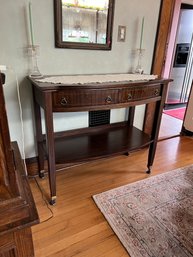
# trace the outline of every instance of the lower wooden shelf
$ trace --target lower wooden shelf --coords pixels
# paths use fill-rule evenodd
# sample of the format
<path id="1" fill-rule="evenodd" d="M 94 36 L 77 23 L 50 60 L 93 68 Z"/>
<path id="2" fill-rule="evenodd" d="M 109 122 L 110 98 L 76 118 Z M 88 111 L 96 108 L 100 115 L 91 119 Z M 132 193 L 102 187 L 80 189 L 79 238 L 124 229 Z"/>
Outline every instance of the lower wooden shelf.
<path id="1" fill-rule="evenodd" d="M 151 143 L 149 135 L 146 134 L 142 131 L 133 126 L 128 126 L 126 122 L 111 124 L 107 126 L 103 126 L 92 128 L 83 129 L 71 131 L 72 132 L 64 134 L 59 133 L 59 137 L 55 136 L 55 155 L 57 164 L 68 163 L 73 163 L 77 161 L 84 161 L 122 154 L 136 150 L 150 144 Z"/>

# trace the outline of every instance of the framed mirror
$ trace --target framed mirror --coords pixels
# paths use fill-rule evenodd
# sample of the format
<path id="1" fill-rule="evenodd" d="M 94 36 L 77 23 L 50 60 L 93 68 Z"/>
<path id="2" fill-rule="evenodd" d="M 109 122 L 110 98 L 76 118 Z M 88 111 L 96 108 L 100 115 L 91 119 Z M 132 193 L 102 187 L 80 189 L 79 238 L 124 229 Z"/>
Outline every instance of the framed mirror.
<path id="1" fill-rule="evenodd" d="M 89 49 L 92 50 L 111 50 L 112 40 L 112 28 L 113 24 L 114 4 L 114 0 L 54 0 L 54 7 L 55 29 L 55 46 L 61 48 Z"/>

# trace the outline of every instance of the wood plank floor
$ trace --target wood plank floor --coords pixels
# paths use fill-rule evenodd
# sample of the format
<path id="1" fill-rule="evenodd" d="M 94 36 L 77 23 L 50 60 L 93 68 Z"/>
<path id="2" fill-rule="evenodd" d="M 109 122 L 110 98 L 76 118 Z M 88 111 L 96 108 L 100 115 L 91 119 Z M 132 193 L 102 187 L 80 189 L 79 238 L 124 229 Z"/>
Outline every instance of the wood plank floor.
<path id="1" fill-rule="evenodd" d="M 145 174 L 147 158 L 147 149 L 133 153 L 129 156 L 121 156 L 93 162 L 67 169 L 57 173 L 57 205 L 49 207 L 53 213 L 53 218 L 49 219 L 51 213 L 44 201 L 41 193 L 34 179 L 30 179 L 30 183 L 41 221 L 41 223 L 32 227 L 32 230 L 36 257 L 70 257 L 74 256 L 79 257 L 128 257 L 128 254 L 96 206 L 92 199 L 92 195 L 126 184 L 149 177 L 149 175 Z M 158 144 L 153 170 L 151 176 L 177 168 L 185 166 L 193 163 L 193 139 L 186 137 L 178 137 L 167 140 L 161 141 Z M 48 180 L 47 177 L 43 180 L 36 178 L 45 196 L 47 196 L 49 191 L 48 186 Z"/>

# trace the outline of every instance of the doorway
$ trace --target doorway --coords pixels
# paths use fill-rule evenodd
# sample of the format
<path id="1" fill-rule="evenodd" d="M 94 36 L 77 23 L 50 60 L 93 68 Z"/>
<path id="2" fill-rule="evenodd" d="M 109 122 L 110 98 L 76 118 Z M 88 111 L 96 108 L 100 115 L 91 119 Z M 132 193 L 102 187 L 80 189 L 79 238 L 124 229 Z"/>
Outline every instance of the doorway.
<path id="1" fill-rule="evenodd" d="M 169 77 L 173 79 L 173 82 L 171 82 L 168 92 L 162 118 L 160 133 L 159 137 L 160 139 L 173 137 L 175 136 L 179 136 L 181 132 L 188 99 L 190 94 L 191 84 L 193 77 L 192 65 L 193 61 L 193 42 L 192 38 L 193 32 L 193 6 L 188 4 L 183 4 L 180 0 L 176 0 L 175 3 L 170 34 L 170 37 L 168 43 L 168 47 L 166 57 L 166 61 L 164 67 L 163 73 L 163 77 Z"/>

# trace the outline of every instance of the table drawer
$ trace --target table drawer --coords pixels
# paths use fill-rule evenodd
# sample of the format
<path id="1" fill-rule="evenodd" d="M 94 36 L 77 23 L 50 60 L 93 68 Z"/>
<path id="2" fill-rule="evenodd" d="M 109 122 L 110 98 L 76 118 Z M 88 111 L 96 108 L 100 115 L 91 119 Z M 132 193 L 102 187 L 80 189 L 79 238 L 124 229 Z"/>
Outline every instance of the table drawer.
<path id="1" fill-rule="evenodd" d="M 52 93 L 52 99 L 53 109 L 62 109 L 74 107 L 81 107 L 88 106 L 93 105 L 91 106 L 109 105 L 118 103 L 119 99 L 119 89 L 83 89 L 79 90 L 77 89 L 65 90 L 66 89 L 58 91 Z"/>
<path id="2" fill-rule="evenodd" d="M 126 88 L 122 89 L 122 92 L 120 101 L 123 103 L 133 101 L 142 100 L 152 98 L 159 96 L 161 96 L 161 85 L 154 85 L 150 86 L 146 86 L 133 88 Z"/>

